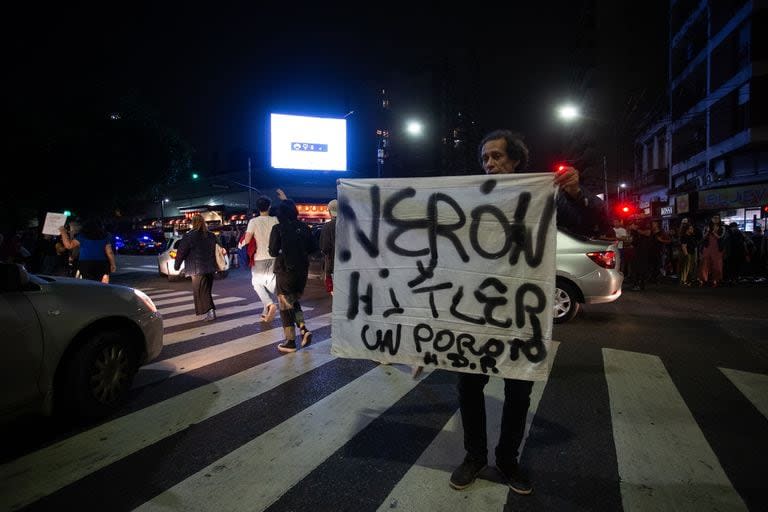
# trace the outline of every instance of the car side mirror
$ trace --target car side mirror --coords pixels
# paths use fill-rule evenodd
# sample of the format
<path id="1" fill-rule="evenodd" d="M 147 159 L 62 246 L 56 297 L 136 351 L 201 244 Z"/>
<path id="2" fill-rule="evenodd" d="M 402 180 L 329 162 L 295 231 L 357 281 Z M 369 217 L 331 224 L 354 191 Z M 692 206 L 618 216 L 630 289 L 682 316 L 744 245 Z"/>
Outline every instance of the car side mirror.
<path id="1" fill-rule="evenodd" d="M 21 291 L 26 287 L 29 282 L 29 276 L 28 274 L 22 265 L 13 263 L 2 263 L 0 266 L 0 292 L 16 292 Z"/>

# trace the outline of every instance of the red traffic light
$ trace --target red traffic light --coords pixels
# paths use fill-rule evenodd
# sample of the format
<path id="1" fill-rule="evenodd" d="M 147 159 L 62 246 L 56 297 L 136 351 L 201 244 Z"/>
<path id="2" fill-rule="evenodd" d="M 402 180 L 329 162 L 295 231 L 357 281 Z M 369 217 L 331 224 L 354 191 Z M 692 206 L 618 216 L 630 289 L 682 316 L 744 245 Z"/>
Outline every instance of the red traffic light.
<path id="1" fill-rule="evenodd" d="M 635 213 L 635 208 L 633 204 L 629 203 L 619 203 L 616 208 L 616 213 L 623 217 L 627 217 Z"/>

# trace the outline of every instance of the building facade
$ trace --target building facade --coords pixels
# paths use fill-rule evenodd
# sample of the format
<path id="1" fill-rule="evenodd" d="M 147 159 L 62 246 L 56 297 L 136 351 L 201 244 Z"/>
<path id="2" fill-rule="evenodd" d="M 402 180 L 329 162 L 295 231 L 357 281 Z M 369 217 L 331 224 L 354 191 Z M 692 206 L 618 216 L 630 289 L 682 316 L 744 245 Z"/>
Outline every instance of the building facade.
<path id="1" fill-rule="evenodd" d="M 768 45 L 766 39 L 768 24 L 768 3 L 758 0 L 672 0 L 670 6 L 669 85 L 669 110 L 666 116 L 651 123 L 635 143 L 635 188 L 640 208 L 652 217 L 669 218 L 688 214 L 702 220 L 718 212 L 726 222 L 735 222 L 744 230 L 751 231 L 756 219 L 760 219 L 762 207 L 768 203 L 768 71 Z"/>

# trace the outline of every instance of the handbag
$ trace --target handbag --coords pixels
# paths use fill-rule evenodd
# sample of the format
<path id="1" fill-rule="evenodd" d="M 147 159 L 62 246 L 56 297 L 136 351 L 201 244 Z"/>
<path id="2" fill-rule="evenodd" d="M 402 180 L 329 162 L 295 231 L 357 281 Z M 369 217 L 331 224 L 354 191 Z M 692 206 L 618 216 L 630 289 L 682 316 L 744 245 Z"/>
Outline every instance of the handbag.
<path id="1" fill-rule="evenodd" d="M 227 264 L 223 248 L 217 243 L 216 243 L 215 247 L 215 251 L 216 265 L 219 271 L 223 271 L 227 269 Z"/>

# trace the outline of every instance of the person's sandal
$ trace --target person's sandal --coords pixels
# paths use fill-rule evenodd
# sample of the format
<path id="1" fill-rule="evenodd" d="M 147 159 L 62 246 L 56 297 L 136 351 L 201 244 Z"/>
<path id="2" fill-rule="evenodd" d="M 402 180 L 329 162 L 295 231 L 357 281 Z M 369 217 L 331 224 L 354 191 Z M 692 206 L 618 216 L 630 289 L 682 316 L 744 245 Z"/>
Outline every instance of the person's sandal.
<path id="1" fill-rule="evenodd" d="M 301 346 L 301 347 L 305 347 L 311 344 L 312 338 L 312 332 L 307 329 L 306 326 L 304 326 L 300 328 L 300 333 L 302 337 Z"/>

